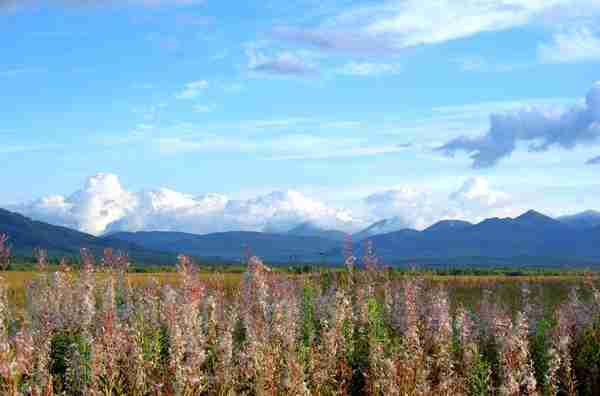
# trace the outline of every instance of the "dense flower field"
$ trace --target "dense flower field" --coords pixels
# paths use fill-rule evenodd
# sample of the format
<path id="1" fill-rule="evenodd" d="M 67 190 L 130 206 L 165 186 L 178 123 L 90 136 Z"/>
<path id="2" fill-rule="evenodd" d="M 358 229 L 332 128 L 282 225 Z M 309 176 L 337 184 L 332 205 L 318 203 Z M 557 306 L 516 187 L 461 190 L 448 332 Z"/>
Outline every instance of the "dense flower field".
<path id="1" fill-rule="evenodd" d="M 28 286 L 25 310 L 19 314 L 6 301 L 6 287 L 0 279 L 0 395 L 342 395 L 349 394 L 392 395 L 594 395 L 600 388 L 600 297 L 591 280 L 583 290 L 572 289 L 567 299 L 553 312 L 544 312 L 525 286 L 519 291 L 520 309 L 509 310 L 497 303 L 493 291 L 483 293 L 483 298 L 469 308 L 450 303 L 448 287 L 441 283 L 433 285 L 416 276 L 398 278 L 379 268 L 374 256 L 367 256 L 359 269 L 354 268 L 354 257 L 348 256 L 345 271 L 295 276 L 272 272 L 256 257 L 249 258 L 248 269 L 239 288 L 226 287 L 222 276 L 200 279 L 193 264 L 183 255 L 178 264 L 178 282 L 170 284 L 131 285 L 127 276 L 127 257 L 108 251 L 100 262 L 83 250 L 81 271 L 70 270 L 66 265 L 53 274 L 45 271 L 45 254 L 38 252 L 40 271 Z"/>

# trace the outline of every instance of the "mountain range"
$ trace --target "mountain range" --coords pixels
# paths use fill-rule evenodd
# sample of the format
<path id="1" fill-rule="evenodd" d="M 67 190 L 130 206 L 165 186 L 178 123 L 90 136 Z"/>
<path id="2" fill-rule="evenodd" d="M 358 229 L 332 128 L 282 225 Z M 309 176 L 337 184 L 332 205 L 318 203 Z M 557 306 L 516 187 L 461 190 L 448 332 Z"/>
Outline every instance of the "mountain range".
<path id="1" fill-rule="evenodd" d="M 81 248 L 89 249 L 92 253 L 99 255 L 108 247 L 128 253 L 133 260 L 161 264 L 173 263 L 176 258 L 175 254 L 147 249 L 123 240 L 113 238 L 109 236 L 101 238 L 71 229 L 33 220 L 19 214 L 0 209 L 0 232 L 9 235 L 9 244 L 14 255 L 31 257 L 35 248 L 45 248 L 51 257 L 73 257 L 78 255 Z"/>
<path id="2" fill-rule="evenodd" d="M 376 250 L 379 257 L 388 262 L 424 262 L 430 264 L 519 264 L 542 265 L 577 264 L 600 264 L 600 226 L 591 225 L 587 227 L 577 226 L 570 223 L 570 219 L 561 221 L 531 210 L 515 218 L 490 218 L 476 224 L 456 221 L 442 221 L 420 232 L 403 230 L 374 236 L 370 239 Z"/>
<path id="3" fill-rule="evenodd" d="M 555 219 L 532 210 L 514 218 L 490 218 L 476 224 L 457 220 L 443 220 L 422 231 L 406 228 L 401 219 L 395 218 L 380 221 L 353 235 L 356 256 L 363 255 L 364 240 L 371 241 L 377 255 L 386 264 L 466 265 L 600 265 L 600 213 L 591 211 Z M 29 256 L 35 247 L 46 248 L 52 256 L 75 256 L 83 246 L 99 254 L 105 248 L 110 247 L 128 252 L 133 260 L 142 263 L 172 263 L 179 253 L 207 260 L 240 261 L 248 251 L 274 263 L 304 262 L 340 264 L 345 233 L 335 230 L 327 230 L 310 223 L 304 223 L 284 233 L 245 232 L 239 231 L 198 235 L 186 233 L 157 231 L 145 232 L 120 232 L 98 237 L 70 229 L 32 220 L 21 215 L 0 209 L 0 232 L 9 234 L 14 254 Z"/>

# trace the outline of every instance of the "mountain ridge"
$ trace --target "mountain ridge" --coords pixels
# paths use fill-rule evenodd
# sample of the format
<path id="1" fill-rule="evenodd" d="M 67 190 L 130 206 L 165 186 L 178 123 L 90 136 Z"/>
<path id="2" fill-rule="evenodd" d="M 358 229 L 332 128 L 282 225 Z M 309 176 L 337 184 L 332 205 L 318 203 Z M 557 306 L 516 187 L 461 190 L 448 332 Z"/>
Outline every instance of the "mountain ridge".
<path id="1" fill-rule="evenodd" d="M 600 226 L 600 212 L 593 210 L 588 210 L 583 212 L 571 215 L 561 216 L 556 219 L 577 228 L 584 229 L 591 229 Z"/>
<path id="2" fill-rule="evenodd" d="M 363 241 L 370 240 L 382 262 L 395 263 L 413 262 L 434 263 L 454 263 L 463 260 L 464 264 L 489 262 L 494 263 L 514 260 L 513 264 L 536 262 L 575 262 L 600 264 L 600 225 L 593 228 L 582 229 L 530 209 L 516 218 L 489 218 L 475 224 L 458 220 L 442 220 L 422 231 L 407 228 L 360 238 L 361 232 L 353 235 L 356 256 L 363 254 Z M 67 228 L 32 220 L 19 214 L 0 209 L 0 233 L 9 233 L 15 254 L 30 256 L 33 248 L 39 247 L 47 249 L 51 255 L 77 255 L 80 248 L 89 248 L 97 253 L 108 247 L 129 252 L 133 259 L 155 261 L 167 258 L 173 263 L 177 254 L 186 254 L 194 257 L 228 261 L 241 261 L 247 249 L 269 261 L 278 263 L 297 262 L 319 262 L 337 264 L 342 263 L 342 232 L 338 231 L 329 237 L 324 237 L 332 230 L 324 230 L 313 224 L 303 224 L 283 233 L 236 231 L 199 235 L 188 233 L 164 231 L 119 232 L 97 237 Z M 395 221 L 374 223 L 376 229 L 385 231 L 387 226 L 401 226 Z"/>
<path id="3" fill-rule="evenodd" d="M 319 227 L 313 223 L 309 222 L 304 222 L 295 227 L 291 229 L 287 232 L 288 235 L 303 236 L 314 236 L 332 240 L 337 241 L 343 241 L 346 237 L 347 234 L 341 231 L 337 230 L 330 229 L 326 229 Z"/>
<path id="4" fill-rule="evenodd" d="M 109 237 L 103 238 L 84 233 L 68 228 L 33 220 L 20 214 L 0 209 L 0 233 L 5 233 L 10 237 L 9 242 L 14 255 L 31 256 L 34 249 L 39 248 L 47 250 L 49 255 L 56 257 L 60 256 L 73 257 L 79 255 L 80 249 L 87 248 L 97 255 L 101 254 L 104 249 L 111 248 L 127 252 L 133 260 L 147 261 L 151 260 L 160 263 L 171 262 L 175 259 L 174 255 L 144 249 L 137 245 Z"/>

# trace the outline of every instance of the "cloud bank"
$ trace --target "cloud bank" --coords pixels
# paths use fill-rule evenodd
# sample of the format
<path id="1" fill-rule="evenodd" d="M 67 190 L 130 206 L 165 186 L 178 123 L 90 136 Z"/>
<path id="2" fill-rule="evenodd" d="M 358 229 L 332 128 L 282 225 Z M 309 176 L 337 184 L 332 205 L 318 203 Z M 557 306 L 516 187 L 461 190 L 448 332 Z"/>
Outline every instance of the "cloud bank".
<path id="1" fill-rule="evenodd" d="M 437 197 L 431 193 L 408 187 L 397 188 L 373 194 L 364 199 L 371 213 L 375 218 L 394 218 L 399 228 L 410 228 L 423 229 L 441 220 L 448 219 L 456 219 L 476 222 L 494 216 L 503 217 L 515 215 L 520 210 L 515 204 L 510 195 L 504 192 L 495 190 L 491 187 L 488 180 L 482 177 L 475 177 L 468 180 L 461 186 L 447 197 Z"/>
<path id="2" fill-rule="evenodd" d="M 309 222 L 325 229 L 337 229 L 348 232 L 356 232 L 377 221 L 384 219 L 393 219 L 394 227 L 423 229 L 442 219 L 461 219 L 471 221 L 478 221 L 491 216 L 511 216 L 520 212 L 508 193 L 493 189 L 486 178 L 478 177 L 469 179 L 456 190 L 445 196 L 407 186 L 380 191 L 369 195 L 358 203 L 352 211 L 338 208 L 306 196 L 300 192 L 291 190 L 277 191 L 247 199 L 233 199 L 221 194 L 192 195 L 164 188 L 135 192 L 125 190 L 116 174 L 100 173 L 88 178 L 81 189 L 68 196 L 48 196 L 29 203 L 8 208 L 35 219 L 80 230 L 95 235 L 121 231 L 175 231 L 202 234 L 215 232 L 244 231 L 285 232 L 300 224 Z"/>
<path id="3" fill-rule="evenodd" d="M 100 235 L 106 232 L 152 230 L 191 232 L 201 234 L 213 232 L 238 230 L 257 231 L 286 231 L 301 223 L 309 221 L 326 228 L 335 228 L 346 230 L 356 226 L 356 222 L 348 212 L 328 206 L 321 202 L 311 199 L 296 191 L 279 191 L 246 200 L 234 200 L 220 194 L 210 194 L 195 196 L 174 191 L 164 188 L 149 191 L 131 192 L 124 189 L 116 175 L 100 173 L 88 179 L 83 188 L 67 197 L 61 196 L 45 197 L 30 203 L 11 208 L 33 218 L 73 228 L 95 235 Z"/>
<path id="4" fill-rule="evenodd" d="M 590 89 L 583 104 L 575 106 L 567 110 L 556 110 L 537 108 L 525 108 L 514 112 L 503 114 L 491 114 L 490 119 L 490 128 L 486 134 L 478 137 L 460 136 L 435 149 L 450 156 L 462 151 L 469 154 L 473 161 L 472 166 L 476 168 L 488 168 L 494 166 L 502 159 L 511 155 L 516 149 L 518 144 L 522 142 L 529 144 L 530 151 L 539 152 L 546 151 L 552 147 L 560 147 L 566 149 L 572 149 L 579 145 L 597 142 L 600 137 L 600 81 Z"/>

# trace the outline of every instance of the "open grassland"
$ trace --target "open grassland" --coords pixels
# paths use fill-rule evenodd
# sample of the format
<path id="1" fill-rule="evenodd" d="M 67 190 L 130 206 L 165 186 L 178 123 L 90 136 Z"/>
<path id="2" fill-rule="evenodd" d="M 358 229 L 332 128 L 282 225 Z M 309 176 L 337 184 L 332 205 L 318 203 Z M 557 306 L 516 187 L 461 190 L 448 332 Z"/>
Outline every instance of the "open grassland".
<path id="1" fill-rule="evenodd" d="M 417 276 L 422 279 L 425 285 L 433 286 L 437 285 L 445 287 L 448 291 L 450 303 L 453 307 L 461 305 L 473 308 L 486 292 L 493 292 L 498 303 L 508 307 L 513 311 L 518 309 L 521 303 L 521 289 L 526 285 L 530 290 L 530 294 L 550 311 L 558 306 L 567 299 L 569 291 L 574 287 L 582 287 L 591 277 L 582 275 L 522 276 L 489 275 L 475 276 L 460 275 L 456 276 L 445 276 L 426 274 L 414 274 L 392 273 L 389 278 L 397 280 L 407 280 Z M 0 274 L 7 286 L 8 303 L 18 308 L 24 308 L 26 300 L 26 286 L 39 277 L 39 273 L 34 271 L 9 271 Z M 153 282 L 163 285 L 177 286 L 180 281 L 180 275 L 174 272 L 161 272 L 159 273 L 126 273 L 127 283 L 134 288 L 146 287 Z M 243 274 L 239 273 L 219 273 L 198 271 L 196 276 L 198 280 L 207 284 L 223 282 L 224 287 L 230 294 L 235 292 L 241 285 Z M 339 273 L 339 270 L 330 270 L 326 269 L 312 273 L 321 277 L 325 277 Z M 99 273 L 95 275 L 101 280 L 107 274 Z M 308 275 L 295 275 L 299 278 Z M 77 272 L 71 275 L 77 278 Z"/>
<path id="2" fill-rule="evenodd" d="M 26 294 L 27 286 L 40 277 L 40 273 L 33 271 L 11 271 L 7 272 L 0 272 L 0 277 L 4 279 L 7 290 L 8 303 L 17 308 L 24 308 L 26 301 Z M 170 285 L 174 286 L 178 285 L 180 278 L 176 272 L 162 272 L 160 273 L 126 273 L 127 283 L 133 288 L 142 288 L 148 286 L 155 281 L 161 285 Z M 242 274 L 234 273 L 224 273 L 198 272 L 197 275 L 198 280 L 210 284 L 213 282 L 222 282 L 227 289 L 233 290 L 239 287 L 242 278 Z M 107 274 L 101 272 L 96 275 L 99 281 L 106 278 Z M 80 275 L 75 272 L 69 275 L 76 278 Z"/>
<path id="3" fill-rule="evenodd" d="M 202 273 L 182 255 L 177 273 L 129 274 L 123 256 L 106 256 L 97 267 L 88 256 L 79 271 L 64 266 L 53 272 L 44 267 L 43 255 L 38 272 L 2 272 L 0 284 L 0 394 L 7 395 L 312 395 L 595 395 L 600 386 L 600 293 L 595 276 L 441 276 L 380 270 L 374 258 L 366 257 L 361 270 L 354 269 L 351 259 L 344 270 L 322 270 L 299 274 L 271 271 L 256 258 L 251 258 L 245 274 Z"/>

